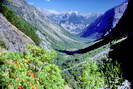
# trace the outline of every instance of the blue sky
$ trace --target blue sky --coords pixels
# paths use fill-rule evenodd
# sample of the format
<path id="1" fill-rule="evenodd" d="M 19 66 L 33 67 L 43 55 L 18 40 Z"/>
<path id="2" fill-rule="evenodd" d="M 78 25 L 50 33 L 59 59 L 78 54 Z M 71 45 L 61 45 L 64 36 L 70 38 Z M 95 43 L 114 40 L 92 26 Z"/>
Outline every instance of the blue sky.
<path id="1" fill-rule="evenodd" d="M 81 13 L 102 13 L 111 8 L 115 6 L 120 4 L 120 3 L 124 1 L 125 0 L 27 0 L 27 2 L 35 6 L 36 7 L 40 8 L 44 8 L 53 10 L 62 11 L 66 11 L 70 10 L 77 11 Z"/>

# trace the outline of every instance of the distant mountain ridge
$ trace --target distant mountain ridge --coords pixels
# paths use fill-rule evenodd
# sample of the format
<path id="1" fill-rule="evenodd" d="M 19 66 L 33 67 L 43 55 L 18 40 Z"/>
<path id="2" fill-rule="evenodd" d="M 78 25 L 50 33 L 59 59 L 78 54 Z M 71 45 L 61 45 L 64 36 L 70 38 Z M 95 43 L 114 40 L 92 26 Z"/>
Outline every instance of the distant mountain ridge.
<path id="1" fill-rule="evenodd" d="M 111 9 L 106 12 L 101 16 L 94 21 L 91 25 L 87 27 L 85 31 L 80 34 L 81 37 L 94 39 L 98 39 L 107 34 L 111 31 L 112 28 L 114 28 L 122 16 L 124 12 L 127 7 L 127 4 L 129 3 L 125 2 L 123 3 L 122 4 L 115 7 Z"/>
<path id="2" fill-rule="evenodd" d="M 61 12 L 53 10 L 43 9 L 38 9 L 43 12 L 45 13 L 43 14 L 46 14 L 49 19 L 55 22 L 61 26 L 67 31 L 73 34 L 78 34 L 84 31 L 84 29 L 88 26 L 97 18 L 102 14 L 94 13 L 86 14 L 82 14 L 76 11 L 63 11 Z"/>

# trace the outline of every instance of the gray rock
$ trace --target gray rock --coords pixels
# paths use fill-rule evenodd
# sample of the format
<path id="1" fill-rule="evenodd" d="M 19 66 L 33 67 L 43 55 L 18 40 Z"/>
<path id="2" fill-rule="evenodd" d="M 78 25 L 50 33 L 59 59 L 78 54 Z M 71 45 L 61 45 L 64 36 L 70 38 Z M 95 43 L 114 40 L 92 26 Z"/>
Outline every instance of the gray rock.
<path id="1" fill-rule="evenodd" d="M 4 42 L 7 50 L 9 51 L 18 52 L 22 52 L 26 50 L 26 45 L 30 44 L 34 44 L 34 43 L 30 38 L 20 31 L 14 26 L 9 22 L 8 21 L 0 12 L 0 41 Z"/>
<path id="2" fill-rule="evenodd" d="M 131 89 L 131 83 L 127 80 L 125 80 L 120 87 L 117 88 L 119 89 Z"/>

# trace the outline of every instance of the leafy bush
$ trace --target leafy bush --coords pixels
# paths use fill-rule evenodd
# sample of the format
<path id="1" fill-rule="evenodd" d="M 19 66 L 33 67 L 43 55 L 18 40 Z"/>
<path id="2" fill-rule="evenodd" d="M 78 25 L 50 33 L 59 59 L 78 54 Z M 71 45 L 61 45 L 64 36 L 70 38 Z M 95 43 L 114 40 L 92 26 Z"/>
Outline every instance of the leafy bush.
<path id="1" fill-rule="evenodd" d="M 80 83 L 81 81 L 80 87 L 81 85 L 81 89 L 97 89 L 105 87 L 104 86 L 104 78 L 100 72 L 99 73 L 99 68 L 96 62 L 92 61 L 88 62 L 88 63 L 83 65 L 84 67 L 84 69 L 80 77 L 79 76 Z"/>
<path id="2" fill-rule="evenodd" d="M 63 75 L 66 80 L 66 82 L 67 82 L 75 89 L 94 89 L 103 88 L 105 84 L 104 80 L 104 76 L 102 74 L 99 70 L 100 70 L 98 63 L 94 61 L 88 60 L 89 61 L 82 62 L 75 64 L 72 66 L 71 65 L 73 64 L 69 63 L 71 64 L 68 64 L 72 67 L 68 68 L 70 70 L 66 71 L 65 72 Z M 69 65 L 67 65 L 63 65 L 66 67 Z M 77 60 L 76 62 L 78 62 Z"/>
<path id="3" fill-rule="evenodd" d="M 36 33 L 36 28 L 34 27 L 23 19 L 15 14 L 9 7 L 1 3 L 0 6 L 1 4 L 0 8 L 1 6 L 0 10 L 3 14 L 9 21 L 10 22 L 20 30 L 28 36 L 37 44 L 41 43 L 40 42 L 40 39 Z"/>
<path id="4" fill-rule="evenodd" d="M 112 59 L 107 59 L 109 60 L 106 59 L 104 60 L 103 61 L 99 66 L 101 71 L 101 72 L 104 77 L 104 79 L 106 86 L 112 89 L 118 89 L 118 85 L 119 86 L 123 83 L 124 79 L 123 79 L 121 70 L 120 65 L 117 61 L 112 61 Z"/>
<path id="5" fill-rule="evenodd" d="M 61 75 L 61 71 L 57 65 L 53 64 L 54 58 L 56 58 L 56 52 L 52 51 L 50 51 L 44 50 L 35 46 L 31 46 L 27 47 L 29 48 L 28 52 L 22 53 L 18 53 L 8 52 L 0 53 L 0 88 L 9 89 L 64 89 L 64 81 Z"/>
<path id="6" fill-rule="evenodd" d="M 114 89 L 118 89 L 119 85 L 120 87 L 124 81 L 124 79 L 123 79 L 121 70 L 120 65 L 117 61 L 111 61 L 113 60 L 106 58 L 101 59 L 99 62 L 89 60 L 81 62 L 83 61 L 79 60 L 81 61 L 76 60 L 78 61 L 67 61 L 62 65 L 64 68 L 64 70 L 69 69 L 66 71 L 64 71 L 63 76 L 66 81 L 69 84 L 75 89 L 92 89 L 105 88 Z"/>

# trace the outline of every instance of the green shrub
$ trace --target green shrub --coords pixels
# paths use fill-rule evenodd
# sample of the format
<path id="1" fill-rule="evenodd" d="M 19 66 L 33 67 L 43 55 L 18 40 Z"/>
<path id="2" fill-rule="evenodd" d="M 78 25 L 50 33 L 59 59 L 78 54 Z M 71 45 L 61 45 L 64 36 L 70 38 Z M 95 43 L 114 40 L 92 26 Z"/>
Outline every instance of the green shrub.
<path id="1" fill-rule="evenodd" d="M 66 80 L 67 83 L 68 81 L 68 85 L 69 84 L 75 89 L 95 89 L 104 88 L 105 83 L 104 81 L 104 77 L 100 71 L 99 71 L 100 69 L 98 63 L 94 61 L 88 60 L 88 63 L 87 61 L 85 62 L 80 62 L 76 64 L 74 63 L 71 64 L 70 62 L 69 66 L 67 62 L 66 65 L 63 65 L 67 67 L 68 66 L 72 69 L 68 69 L 70 70 L 64 72 L 63 75 Z M 73 66 L 71 65 L 74 64 Z M 73 67 L 74 66 L 76 67 Z"/>
<path id="2" fill-rule="evenodd" d="M 112 59 L 105 58 L 104 60 L 100 60 L 103 62 L 98 63 L 94 61 L 89 61 L 87 64 L 83 65 L 85 69 L 83 70 L 82 74 L 83 75 L 79 78 L 82 83 L 81 84 L 82 88 L 80 89 L 94 89 L 103 88 L 118 89 L 119 86 L 122 85 L 122 84 L 124 80 L 122 76 L 122 74 L 121 70 L 120 65 L 117 61 L 113 61 Z"/>
<path id="3" fill-rule="evenodd" d="M 100 69 L 101 72 L 104 77 L 104 79 L 106 86 L 112 89 L 118 89 L 118 85 L 119 86 L 123 83 L 124 79 L 123 79 L 121 70 L 120 65 L 117 61 L 112 61 L 112 59 L 108 59 L 107 61 L 107 59 L 105 60 L 99 65 Z"/>
<path id="4" fill-rule="evenodd" d="M 124 81 L 124 79 L 123 79 L 121 70 L 120 65 L 117 61 L 111 61 L 113 60 L 106 58 L 104 58 L 99 61 L 101 62 L 99 62 L 88 60 L 85 62 L 84 60 L 83 63 L 80 59 L 80 61 L 72 61 L 72 60 L 68 62 L 66 62 L 61 66 L 66 69 L 70 69 L 66 71 L 63 74 L 63 76 L 66 81 L 69 84 L 75 89 L 94 89 L 103 88 L 118 89 L 119 85 L 120 87 Z"/>
<path id="5" fill-rule="evenodd" d="M 84 67 L 84 69 L 80 77 L 79 76 L 80 83 L 81 81 L 80 87 L 81 85 L 81 89 L 97 89 L 105 87 L 104 86 L 104 78 L 100 72 L 99 73 L 99 68 L 97 63 L 93 61 L 89 61 L 88 63 L 83 65 Z"/>
<path id="6" fill-rule="evenodd" d="M 64 89 L 64 81 L 61 75 L 61 71 L 57 65 L 53 64 L 53 59 L 56 58 L 56 54 L 54 51 L 50 51 L 44 50 L 35 46 L 29 46 L 29 51 L 24 53 L 18 53 L 8 52 L 0 53 L 0 88 L 9 89 Z"/>
<path id="7" fill-rule="evenodd" d="M 15 26 L 21 31 L 31 38 L 37 45 L 40 43 L 40 39 L 36 33 L 36 28 L 34 27 L 23 19 L 15 14 L 9 7 L 1 3 L 1 7 L 0 10 L 3 14 L 8 20 L 10 22 Z"/>

